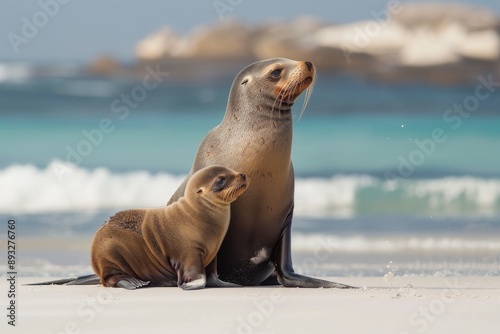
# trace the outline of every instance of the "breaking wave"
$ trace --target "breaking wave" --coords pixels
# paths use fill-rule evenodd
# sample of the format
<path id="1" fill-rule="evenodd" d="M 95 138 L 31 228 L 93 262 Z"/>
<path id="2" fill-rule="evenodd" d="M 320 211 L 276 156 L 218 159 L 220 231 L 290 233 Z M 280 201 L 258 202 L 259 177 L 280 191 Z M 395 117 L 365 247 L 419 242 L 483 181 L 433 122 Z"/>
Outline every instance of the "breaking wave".
<path id="1" fill-rule="evenodd" d="M 365 175 L 336 175 L 330 178 L 297 178 L 295 196 L 295 215 L 305 217 L 350 217 L 360 214 L 386 214 L 397 213 L 404 214 L 453 216 L 464 215 L 480 216 L 496 215 L 500 214 L 500 179 L 492 179 L 464 176 L 414 180 L 388 181 Z M 93 211 L 139 207 L 164 206 L 184 178 L 178 175 L 140 171 L 117 173 L 104 168 L 88 169 L 78 167 L 70 168 L 57 161 L 53 161 L 45 168 L 39 168 L 32 165 L 14 164 L 0 171 L 0 188 L 2 192 L 2 199 L 0 203 L 0 213 L 40 213 Z"/>

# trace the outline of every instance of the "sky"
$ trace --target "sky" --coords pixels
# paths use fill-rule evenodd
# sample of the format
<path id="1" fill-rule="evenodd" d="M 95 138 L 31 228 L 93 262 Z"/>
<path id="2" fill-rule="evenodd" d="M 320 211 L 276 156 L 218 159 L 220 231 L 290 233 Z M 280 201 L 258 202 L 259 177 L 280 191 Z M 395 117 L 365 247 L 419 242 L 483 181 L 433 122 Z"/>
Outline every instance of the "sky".
<path id="1" fill-rule="evenodd" d="M 196 27 L 213 24 L 221 20 L 214 4 L 219 4 L 219 9 L 225 7 L 224 18 L 234 17 L 249 23 L 255 23 L 280 19 L 292 19 L 299 16 L 315 16 L 326 22 L 342 23 L 373 18 L 371 13 L 383 10 L 386 6 L 388 0 L 321 0 L 288 1 L 284 0 L 187 0 L 180 1 L 161 0 L 0 0 L 2 4 L 0 15 L 0 61 L 25 61 L 38 63 L 71 62 L 87 63 L 101 55 L 110 55 L 124 62 L 134 61 L 134 47 L 137 42 L 149 34 L 165 26 L 173 27 L 177 32 L 184 34 Z M 461 3 L 487 8 L 500 15 L 500 0 L 462 0 Z M 418 0 L 391 0 L 402 2 L 415 2 Z M 440 2 L 457 2 L 450 0 L 443 0 Z"/>

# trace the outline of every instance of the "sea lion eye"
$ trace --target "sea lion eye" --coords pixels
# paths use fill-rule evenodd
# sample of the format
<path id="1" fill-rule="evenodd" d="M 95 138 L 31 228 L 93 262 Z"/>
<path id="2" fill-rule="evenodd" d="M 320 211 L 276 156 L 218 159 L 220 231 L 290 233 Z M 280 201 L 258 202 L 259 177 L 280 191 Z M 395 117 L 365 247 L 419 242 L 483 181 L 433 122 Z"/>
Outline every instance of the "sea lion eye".
<path id="1" fill-rule="evenodd" d="M 282 70 L 283 69 L 276 69 L 271 72 L 271 77 L 275 78 L 279 78 L 281 74 Z"/>
<path id="2" fill-rule="evenodd" d="M 218 192 L 225 188 L 224 187 L 226 183 L 226 179 L 223 177 L 219 177 L 213 184 L 212 188 L 214 192 Z"/>

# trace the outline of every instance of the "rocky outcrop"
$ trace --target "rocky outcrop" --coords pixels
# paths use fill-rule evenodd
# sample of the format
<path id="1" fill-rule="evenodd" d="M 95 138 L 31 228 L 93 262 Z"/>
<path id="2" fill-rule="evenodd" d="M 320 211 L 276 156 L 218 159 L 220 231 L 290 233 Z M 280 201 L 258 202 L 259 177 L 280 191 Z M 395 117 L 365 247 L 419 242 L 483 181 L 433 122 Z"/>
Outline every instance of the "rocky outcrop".
<path id="1" fill-rule="evenodd" d="M 251 43 L 247 42 L 251 39 L 252 32 L 250 28 L 238 22 L 226 20 L 220 24 L 210 28 L 198 28 L 189 38 L 189 47 L 184 56 L 190 58 L 213 59 L 245 59 L 250 58 L 251 50 Z"/>
<path id="2" fill-rule="evenodd" d="M 252 28 L 235 21 L 224 21 L 211 27 L 199 28 L 186 36 L 179 36 L 169 28 L 154 33 L 138 43 L 136 50 L 137 58 L 143 62 L 160 62 L 172 64 L 203 62 L 219 64 L 216 71 L 224 70 L 224 61 L 231 68 L 230 64 L 247 63 L 252 60 L 274 57 L 286 57 L 294 59 L 307 59 L 313 61 L 321 71 L 356 73 L 383 80 L 414 80 L 435 82 L 447 84 L 471 81 L 484 72 L 498 72 L 500 61 L 500 21 L 492 12 L 468 6 L 452 4 L 429 4 L 418 3 L 390 7 L 377 13 L 371 13 L 374 19 L 342 25 L 325 24 L 313 18 L 302 18 L 289 22 L 268 22 Z"/>
<path id="3" fill-rule="evenodd" d="M 169 27 L 166 27 L 148 36 L 137 44 L 135 50 L 136 57 L 141 60 L 156 60 L 176 56 L 182 56 L 185 43 L 185 40 L 179 36 Z"/>
<path id="4" fill-rule="evenodd" d="M 456 23 L 462 26 L 469 31 L 480 30 L 495 28 L 498 24 L 498 18 L 490 11 L 480 8 L 458 4 L 430 3 L 406 3 L 401 11 L 394 13 L 393 17 L 395 21 L 410 29 L 414 29 L 423 26 L 439 27 L 451 23 Z"/>

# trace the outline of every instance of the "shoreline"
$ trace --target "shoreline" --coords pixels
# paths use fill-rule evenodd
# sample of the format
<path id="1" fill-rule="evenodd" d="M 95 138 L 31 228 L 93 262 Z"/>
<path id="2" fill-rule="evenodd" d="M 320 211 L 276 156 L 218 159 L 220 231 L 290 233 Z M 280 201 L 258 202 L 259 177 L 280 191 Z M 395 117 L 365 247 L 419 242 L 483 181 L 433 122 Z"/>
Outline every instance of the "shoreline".
<path id="1" fill-rule="evenodd" d="M 486 235 L 482 232 L 466 235 L 464 230 L 458 234 L 428 233 L 403 233 L 396 231 L 388 234 L 356 233 L 341 232 L 333 233 L 322 225 L 318 227 L 318 232 L 311 233 L 303 226 L 298 225 L 292 234 L 292 256 L 295 270 L 299 273 L 314 276 L 353 277 L 381 277 L 390 272 L 397 276 L 417 277 L 422 276 L 448 277 L 485 276 L 500 276 L 499 237 L 492 233 Z M 35 277 L 56 277 L 60 278 L 81 276 L 93 273 L 89 256 L 93 235 L 67 235 L 63 238 L 51 235 L 37 237 L 23 234 L 20 230 L 19 246 L 20 250 L 19 256 L 20 276 L 28 278 Z M 7 272 L 7 266 L 0 264 L 0 272 Z"/>

